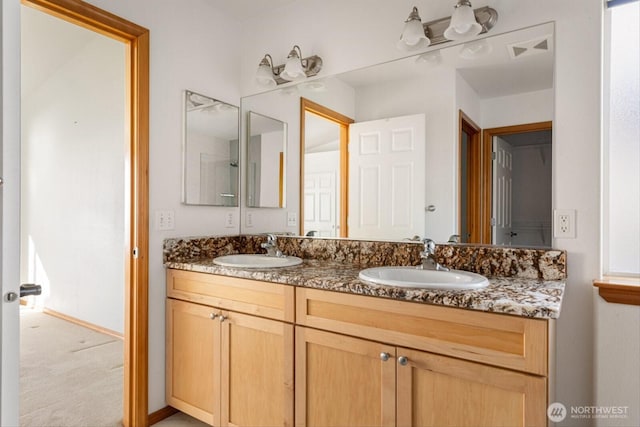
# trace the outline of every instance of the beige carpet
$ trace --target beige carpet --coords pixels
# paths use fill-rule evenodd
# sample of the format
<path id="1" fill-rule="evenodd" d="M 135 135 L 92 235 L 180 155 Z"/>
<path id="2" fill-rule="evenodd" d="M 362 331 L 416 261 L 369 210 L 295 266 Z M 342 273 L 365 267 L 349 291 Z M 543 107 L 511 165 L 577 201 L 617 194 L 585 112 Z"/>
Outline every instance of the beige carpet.
<path id="1" fill-rule="evenodd" d="M 123 367 L 123 341 L 37 311 L 22 309 L 20 317 L 21 334 L 20 353 L 20 427 L 96 427 L 121 426 L 122 413 Z"/>

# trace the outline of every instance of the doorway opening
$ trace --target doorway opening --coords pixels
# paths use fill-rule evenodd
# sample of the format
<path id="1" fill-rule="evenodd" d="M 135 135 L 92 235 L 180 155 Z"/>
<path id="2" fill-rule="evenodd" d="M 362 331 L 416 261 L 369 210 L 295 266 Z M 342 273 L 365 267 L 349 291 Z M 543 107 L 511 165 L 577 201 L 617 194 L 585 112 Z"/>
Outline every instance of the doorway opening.
<path id="1" fill-rule="evenodd" d="M 125 58 L 125 106 L 124 183 L 124 220 L 125 242 L 121 260 L 124 265 L 124 395 L 123 426 L 145 426 L 149 423 L 147 398 L 148 376 L 147 354 L 148 350 L 148 195 L 148 143 L 149 125 L 148 110 L 149 88 L 149 32 L 144 28 L 81 1 L 71 0 L 22 0 L 23 4 L 111 38 L 124 44 Z"/>
<path id="2" fill-rule="evenodd" d="M 349 177 L 348 162 L 349 126 L 354 120 L 305 98 L 301 98 L 300 125 L 300 234 L 321 237 L 348 237 L 348 181 Z"/>
<path id="3" fill-rule="evenodd" d="M 484 242 L 489 244 L 537 247 L 550 247 L 552 238 L 552 168 L 552 122 L 548 121 L 487 129 L 483 130 L 483 201 L 482 205 L 483 217 L 482 231 Z"/>

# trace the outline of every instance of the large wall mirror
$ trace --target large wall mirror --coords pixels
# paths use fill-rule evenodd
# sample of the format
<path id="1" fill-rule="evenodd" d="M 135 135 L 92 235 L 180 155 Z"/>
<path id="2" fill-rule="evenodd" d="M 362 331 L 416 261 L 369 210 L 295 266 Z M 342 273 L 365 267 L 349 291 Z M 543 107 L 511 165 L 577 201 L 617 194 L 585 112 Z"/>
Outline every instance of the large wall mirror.
<path id="1" fill-rule="evenodd" d="M 410 57 L 243 98 L 242 109 L 268 108 L 290 123 L 288 145 L 290 150 L 299 150 L 298 176 L 288 174 L 290 204 L 287 213 L 295 209 L 301 219 L 296 225 L 274 216 L 268 223 L 288 225 L 280 230 L 302 235 L 402 241 L 426 236 L 445 242 L 455 234 L 463 242 L 540 247 L 549 247 L 551 243 L 551 133 L 554 105 L 554 81 L 553 24 L 549 23 L 466 43 L 432 50 Z M 243 228 L 243 232 L 263 231 Z"/>
<path id="2" fill-rule="evenodd" d="M 246 151 L 247 159 L 246 163 L 247 169 L 247 207 L 280 208 L 285 208 L 286 173 L 285 158 L 287 142 L 287 124 L 279 120 L 251 111 L 247 115 L 247 144 Z"/>
<path id="3" fill-rule="evenodd" d="M 239 110 L 236 106 L 187 90 L 184 94 L 183 174 L 183 189 L 182 200 L 184 204 L 195 205 L 225 206 L 232 207 L 238 206 L 239 167 Z"/>

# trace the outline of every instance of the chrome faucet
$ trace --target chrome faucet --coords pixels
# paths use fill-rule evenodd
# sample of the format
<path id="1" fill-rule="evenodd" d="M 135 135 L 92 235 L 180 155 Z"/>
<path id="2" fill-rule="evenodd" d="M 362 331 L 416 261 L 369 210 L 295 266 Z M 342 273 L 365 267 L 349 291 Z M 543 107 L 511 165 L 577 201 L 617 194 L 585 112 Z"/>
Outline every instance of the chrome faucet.
<path id="1" fill-rule="evenodd" d="M 261 243 L 260 247 L 267 250 L 266 256 L 275 257 L 283 257 L 285 256 L 282 252 L 277 246 L 277 237 L 273 234 L 267 234 L 267 240 L 265 243 Z"/>
<path id="2" fill-rule="evenodd" d="M 449 271 L 449 268 L 443 266 L 437 262 L 435 255 L 435 250 L 436 246 L 434 240 L 427 238 L 423 239 L 424 246 L 424 250 L 420 254 L 422 262 L 421 268 L 424 269 L 440 271 Z"/>
<path id="3" fill-rule="evenodd" d="M 460 235 L 456 234 L 454 234 L 450 236 L 447 243 L 459 243 L 461 242 L 461 238 Z"/>

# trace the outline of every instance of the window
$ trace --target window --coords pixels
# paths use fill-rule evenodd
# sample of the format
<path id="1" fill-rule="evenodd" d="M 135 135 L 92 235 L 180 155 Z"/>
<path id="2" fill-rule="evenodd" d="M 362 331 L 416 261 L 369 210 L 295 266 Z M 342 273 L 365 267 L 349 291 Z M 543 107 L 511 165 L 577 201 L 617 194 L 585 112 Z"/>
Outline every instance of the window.
<path id="1" fill-rule="evenodd" d="M 603 181 L 603 246 L 604 274 L 609 275 L 640 275 L 640 30 L 640 2 L 627 0 L 609 0 L 605 16 L 606 20 L 605 33 L 603 83 L 604 120 Z"/>

